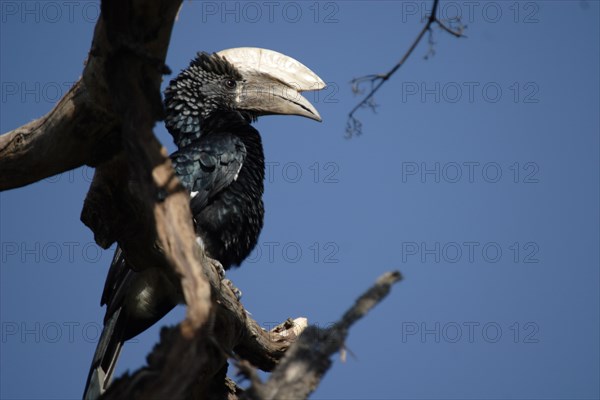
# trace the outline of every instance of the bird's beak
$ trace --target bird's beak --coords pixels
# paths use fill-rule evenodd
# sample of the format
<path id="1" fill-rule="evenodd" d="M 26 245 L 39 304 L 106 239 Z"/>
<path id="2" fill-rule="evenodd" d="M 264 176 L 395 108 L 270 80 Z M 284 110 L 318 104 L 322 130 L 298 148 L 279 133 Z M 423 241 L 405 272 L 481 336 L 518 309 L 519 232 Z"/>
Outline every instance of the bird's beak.
<path id="1" fill-rule="evenodd" d="M 297 115 L 320 121 L 321 117 L 316 109 L 307 99 L 302 96 L 300 92 L 324 89 L 326 85 L 315 73 L 295 59 L 271 50 L 247 47 L 224 50 L 216 53 L 235 66 L 245 79 L 238 89 L 238 108 L 248 110 L 260 115 L 282 114 L 287 115 Z"/>

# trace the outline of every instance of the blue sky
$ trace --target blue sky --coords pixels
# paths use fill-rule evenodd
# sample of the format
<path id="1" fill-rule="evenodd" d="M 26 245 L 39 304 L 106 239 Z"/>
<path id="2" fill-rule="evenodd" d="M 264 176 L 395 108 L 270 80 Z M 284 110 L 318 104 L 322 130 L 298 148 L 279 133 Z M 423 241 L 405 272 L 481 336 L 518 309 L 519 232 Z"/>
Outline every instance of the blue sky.
<path id="1" fill-rule="evenodd" d="M 240 269 L 227 273 L 244 293 L 243 303 L 266 328 L 291 317 L 303 316 L 323 327 L 332 322 L 383 272 L 398 268 L 406 278 L 377 309 L 351 331 L 347 346 L 352 355 L 343 363 L 338 358 L 312 398 L 495 399 L 595 399 L 599 397 L 599 217 L 599 37 L 599 4 L 595 1 L 472 2 L 441 0 L 442 18 L 460 13 L 468 26 L 467 39 L 458 40 L 435 30 L 435 56 L 426 61 L 427 43 L 421 44 L 403 68 L 377 93 L 378 112 L 360 111 L 364 135 L 348 140 L 344 138 L 346 115 L 357 102 L 348 83 L 353 77 L 385 71 L 398 60 L 418 32 L 431 1 L 241 2 L 185 1 L 174 30 L 167 62 L 175 73 L 186 66 L 197 50 L 213 51 L 240 46 L 266 47 L 293 56 L 318 73 L 330 86 L 319 94 L 306 94 L 323 116 L 323 124 L 296 117 L 264 117 L 256 125 L 263 137 L 267 159 L 266 220 L 258 248 Z M 98 303 L 113 250 L 101 251 L 78 216 L 94 170 L 85 167 L 0 195 L 1 266 L 0 271 L 0 397 L 8 399 L 78 398 L 82 391 L 104 312 Z M 44 115 L 81 74 L 99 10 L 98 2 L 2 1 L 0 12 L 1 133 Z M 159 327 L 182 320 L 182 306 L 150 330 L 126 345 L 117 373 L 139 368 L 158 337 Z M 154 130 L 171 153 L 176 148 L 162 125 Z"/>

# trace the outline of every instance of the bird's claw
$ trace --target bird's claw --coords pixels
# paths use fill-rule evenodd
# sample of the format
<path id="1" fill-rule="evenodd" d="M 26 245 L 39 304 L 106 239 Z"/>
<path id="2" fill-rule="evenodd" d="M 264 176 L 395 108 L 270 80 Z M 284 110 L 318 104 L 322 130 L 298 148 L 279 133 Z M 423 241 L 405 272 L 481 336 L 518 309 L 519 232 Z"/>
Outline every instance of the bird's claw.
<path id="1" fill-rule="evenodd" d="M 238 301 L 241 300 L 242 295 L 242 291 L 235 286 L 231 280 L 227 279 L 223 279 L 223 281 L 222 282 L 230 288 L 235 295 Z"/>
<path id="2" fill-rule="evenodd" d="M 225 269 L 219 261 L 214 259 L 211 259 L 211 261 L 213 265 L 217 271 L 221 280 L 225 279 L 226 275 Z"/>
<path id="3" fill-rule="evenodd" d="M 221 263 L 217 260 L 213 259 L 210 259 L 210 260 L 217 271 L 219 275 L 221 282 L 230 288 L 235 295 L 238 301 L 242 298 L 242 294 L 241 290 L 236 287 L 231 280 L 227 279 L 226 276 L 226 272 L 224 268 Z"/>

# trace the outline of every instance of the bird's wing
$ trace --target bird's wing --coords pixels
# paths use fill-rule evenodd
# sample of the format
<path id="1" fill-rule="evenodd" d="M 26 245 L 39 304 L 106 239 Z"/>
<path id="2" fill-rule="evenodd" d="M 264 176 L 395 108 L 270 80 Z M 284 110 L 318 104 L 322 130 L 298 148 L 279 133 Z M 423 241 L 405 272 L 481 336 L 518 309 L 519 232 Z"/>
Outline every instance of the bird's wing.
<path id="1" fill-rule="evenodd" d="M 193 216 L 197 214 L 210 202 L 212 198 L 236 180 L 246 157 L 246 148 L 240 138 L 230 134 L 219 133 L 218 135 L 213 135 L 191 144 L 179 150 L 171 155 L 175 171 L 182 183 L 191 193 L 191 200 L 190 204 Z"/>
<path id="2" fill-rule="evenodd" d="M 206 137 L 180 149 L 171 155 L 175 171 L 185 187 L 190 191 L 192 196 L 190 205 L 193 215 L 198 214 L 215 195 L 235 181 L 246 157 L 246 147 L 238 137 L 227 133 L 221 133 Z M 107 276 L 101 300 L 101 305 L 108 305 L 106 317 L 108 319 L 119 305 L 118 295 L 128 275 L 130 268 L 127 266 L 120 247 L 117 247 Z"/>

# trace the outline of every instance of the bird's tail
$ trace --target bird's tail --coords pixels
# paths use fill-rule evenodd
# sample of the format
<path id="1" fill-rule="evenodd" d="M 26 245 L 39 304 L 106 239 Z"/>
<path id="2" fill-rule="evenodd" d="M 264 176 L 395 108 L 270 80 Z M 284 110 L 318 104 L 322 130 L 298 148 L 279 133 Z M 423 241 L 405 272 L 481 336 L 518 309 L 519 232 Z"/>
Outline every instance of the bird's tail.
<path id="1" fill-rule="evenodd" d="M 119 316 L 121 313 L 121 308 L 115 311 L 111 317 L 105 324 L 96 349 L 90 369 L 83 396 L 83 400 L 96 400 L 102 395 L 109 385 L 121 351 L 123 341 L 122 334 L 122 328 L 119 323 Z"/>

